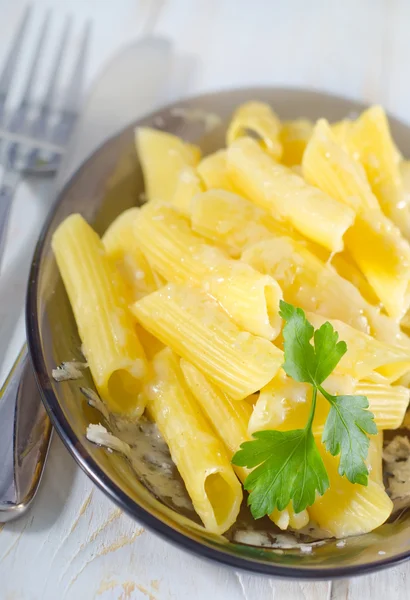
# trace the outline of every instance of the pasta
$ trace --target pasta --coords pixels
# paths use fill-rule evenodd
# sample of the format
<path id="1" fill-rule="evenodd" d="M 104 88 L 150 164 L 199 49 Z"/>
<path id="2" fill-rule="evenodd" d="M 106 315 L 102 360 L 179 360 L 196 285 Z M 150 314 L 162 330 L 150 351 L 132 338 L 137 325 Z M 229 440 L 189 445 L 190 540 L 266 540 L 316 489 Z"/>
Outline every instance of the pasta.
<path id="1" fill-rule="evenodd" d="M 172 202 L 176 192 L 181 175 L 186 167 L 194 167 L 198 164 L 200 157 L 200 150 L 195 146 L 185 143 L 177 137 L 164 132 L 148 128 L 137 128 L 136 133 L 136 144 L 143 171 L 145 186 L 145 195 L 148 200 L 158 200 L 168 202 Z"/>
<path id="2" fill-rule="evenodd" d="M 402 317 L 410 303 L 409 283 L 410 279 L 410 244 L 401 236 L 400 232 L 382 212 L 369 184 L 363 166 L 358 163 L 336 142 L 326 121 L 320 120 L 316 126 L 303 157 L 303 172 L 307 180 L 343 203 L 347 204 L 357 212 L 357 218 L 353 227 L 348 230 L 345 236 L 346 246 L 388 312 L 392 317 Z"/>
<path id="3" fill-rule="evenodd" d="M 156 423 L 204 528 L 214 536 L 224 535 L 238 519 L 244 488 L 253 518 L 269 517 L 260 526 L 268 530 L 301 530 L 305 535 L 343 537 L 368 532 L 384 523 L 396 509 L 383 482 L 383 431 L 399 429 L 408 420 L 410 359 L 410 161 L 403 158 L 394 144 L 384 110 L 373 106 L 355 119 L 338 121 L 298 119 L 281 122 L 271 106 L 258 100 L 236 107 L 225 132 L 226 146 L 202 157 L 200 148 L 166 132 L 142 126 L 135 131 L 136 148 L 144 179 L 146 202 L 117 216 L 101 239 L 80 215 L 70 215 L 54 233 L 52 247 L 71 304 L 85 356 L 105 412 L 134 421 L 144 414 Z"/>
<path id="4" fill-rule="evenodd" d="M 244 401 L 232 401 L 229 396 L 210 383 L 202 373 L 187 361 L 181 359 L 180 365 L 186 381 L 192 393 L 199 403 L 214 429 L 224 443 L 231 459 L 242 443 L 250 439 L 248 432 L 248 424 L 252 411 L 251 406 Z M 282 511 L 276 511 L 269 517 L 281 528 L 286 529 L 289 525 L 298 530 L 307 524 L 309 517 L 306 510 L 296 515 L 291 506 Z M 248 469 L 241 467 L 234 467 L 239 479 L 243 482 L 249 473 Z"/>
<path id="5" fill-rule="evenodd" d="M 190 288 L 169 283 L 166 287 L 145 297 L 134 304 L 132 310 L 145 329 L 169 346 L 180 356 L 190 361 L 214 382 L 219 387 L 234 399 L 241 400 L 258 390 L 269 381 L 279 369 L 283 359 L 283 353 L 267 340 L 240 330 L 219 306 L 207 295 Z"/>
<path id="6" fill-rule="evenodd" d="M 148 262 L 140 248 L 136 239 L 133 234 L 133 224 L 139 214 L 139 208 L 132 208 L 122 213 L 110 226 L 105 233 L 102 239 L 108 258 L 113 261 L 115 267 L 120 273 L 127 288 L 129 304 L 130 303 L 157 289 L 163 285 L 163 282 L 158 274 L 154 272 Z"/>
<path id="7" fill-rule="evenodd" d="M 169 349 L 163 349 L 153 360 L 154 377 L 148 388 L 148 410 L 168 445 L 173 459 L 183 479 L 196 511 L 207 529 L 214 533 L 223 533 L 233 524 L 237 517 L 242 499 L 241 486 L 236 478 L 223 446 L 212 431 L 199 409 L 193 397 L 187 388 L 176 355 Z"/>
<path id="8" fill-rule="evenodd" d="M 201 287 L 215 298 L 237 324 L 252 333 L 273 340 L 280 332 L 281 321 L 278 314 L 279 301 L 282 296 L 281 289 L 275 280 L 269 276 L 261 274 L 248 265 L 236 261 L 228 260 L 222 252 L 207 243 L 191 231 L 188 221 L 169 206 L 156 204 L 144 206 L 135 222 L 135 235 L 150 263 L 167 281 L 178 283 L 188 283 Z M 185 251 L 189 247 L 189 256 Z"/>
<path id="9" fill-rule="evenodd" d="M 125 292 L 122 284 L 105 253 L 103 244 L 96 234 L 79 214 L 74 214 L 67 218 L 54 233 L 52 245 L 78 327 L 86 359 L 99 392 L 113 412 L 121 412 L 138 416 L 142 414 L 146 403 L 141 390 L 142 380 L 146 371 L 146 360 L 130 314 L 124 302 Z"/>
<path id="10" fill-rule="evenodd" d="M 290 223 L 302 235 L 332 251 L 339 251 L 343 249 L 343 237 L 346 231 L 353 223 L 356 214 L 351 208 L 343 205 L 313 186 L 308 185 L 303 178 L 297 175 L 289 169 L 277 163 L 259 147 L 255 141 L 249 138 L 240 138 L 228 148 L 227 160 L 229 173 L 239 189 L 246 197 L 250 197 L 258 206 Z"/>

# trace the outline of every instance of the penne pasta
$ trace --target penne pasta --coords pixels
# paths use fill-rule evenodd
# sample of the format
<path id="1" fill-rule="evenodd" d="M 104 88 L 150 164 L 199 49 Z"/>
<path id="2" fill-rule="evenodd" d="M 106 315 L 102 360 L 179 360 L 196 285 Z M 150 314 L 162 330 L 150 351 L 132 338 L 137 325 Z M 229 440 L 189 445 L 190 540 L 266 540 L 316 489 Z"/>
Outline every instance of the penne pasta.
<path id="1" fill-rule="evenodd" d="M 282 292 L 276 281 L 269 276 L 261 274 L 248 265 L 226 258 L 223 252 L 208 244 L 201 238 L 192 232 L 186 219 L 170 206 L 155 204 L 144 207 L 135 223 L 135 234 L 143 251 L 153 268 L 169 282 L 196 285 L 214 297 L 239 326 L 252 333 L 272 340 L 279 334 L 281 327 L 281 320 L 278 313 Z M 189 247 L 189 254 L 185 251 Z"/>
<path id="2" fill-rule="evenodd" d="M 312 391 L 308 384 L 296 383 L 281 370 L 261 391 L 249 421 L 248 430 L 251 435 L 256 431 L 267 429 L 288 430 L 302 428 L 306 422 L 310 407 Z M 373 413 L 375 422 L 379 430 L 396 429 L 401 426 L 409 403 L 409 390 L 401 386 L 363 381 L 357 381 L 348 375 L 332 375 L 326 381 L 326 390 L 333 395 L 365 395 L 369 402 L 369 410 Z M 316 435 L 322 434 L 324 426 L 330 408 L 329 404 L 319 392 L 313 426 L 313 430 Z"/>
<path id="3" fill-rule="evenodd" d="M 182 169 L 179 175 L 174 196 L 173 195 L 172 203 L 179 211 L 187 215 L 190 215 L 190 208 L 193 197 L 204 190 L 204 187 L 196 171 L 193 167 L 187 166 Z"/>
<path id="4" fill-rule="evenodd" d="M 317 188 L 309 185 L 299 176 L 286 167 L 277 163 L 261 149 L 255 141 L 249 138 L 240 138 L 229 147 L 227 155 L 228 169 L 231 177 L 235 178 L 235 183 L 242 193 L 260 207 L 264 209 L 277 219 L 281 218 L 292 225 L 297 231 L 311 240 L 333 252 L 340 252 L 344 247 L 343 237 L 346 231 L 354 223 L 355 213 L 351 208 L 343 205 Z"/>
<path id="5" fill-rule="evenodd" d="M 340 276 L 332 266 L 324 263 L 298 241 L 283 236 L 267 239 L 248 248 L 242 255 L 242 260 L 261 272 L 270 275 L 279 283 L 286 301 L 297 306 L 303 306 L 306 310 L 318 313 L 325 317 L 341 320 L 354 328 L 369 334 L 381 341 L 388 343 L 409 346 L 410 342 L 402 332 L 397 322 L 380 313 L 379 309 L 367 302 L 353 284 Z"/>
<path id="6" fill-rule="evenodd" d="M 98 391 L 113 412 L 126 413 L 135 416 L 142 414 L 146 402 L 141 391 L 142 380 L 146 372 L 146 360 L 136 332 L 132 317 L 124 301 L 125 294 L 122 284 L 106 255 L 103 244 L 98 236 L 80 215 L 74 213 L 61 224 L 53 235 L 52 246 L 77 324 L 85 356 Z"/>
<path id="7" fill-rule="evenodd" d="M 303 154 L 313 130 L 313 123 L 306 119 L 298 119 L 296 120 L 283 122 L 280 131 L 279 137 L 282 147 L 281 163 L 289 167 L 299 165 L 302 163 Z"/>
<path id="8" fill-rule="evenodd" d="M 338 472 L 339 456 L 334 457 L 325 450 L 323 445 L 317 437 L 316 441 L 329 476 L 330 486 L 323 496 L 318 497 L 315 502 L 308 510 L 310 516 L 322 529 L 326 530 L 336 538 L 343 538 L 347 536 L 362 534 L 372 530 L 384 523 L 391 513 L 393 508 L 393 504 L 382 486 L 370 476 L 367 487 L 357 484 L 351 484 L 345 477 L 341 477 Z M 370 451 L 369 458 L 373 458 L 378 466 L 380 458 L 379 453 Z M 375 444 L 372 437 L 369 444 Z"/>
<path id="9" fill-rule="evenodd" d="M 191 362 L 216 384 L 219 388 L 236 400 L 242 400 L 268 383 L 279 369 L 283 359 L 283 353 L 271 343 L 264 339 L 240 330 L 214 300 L 197 290 L 168 283 L 166 287 L 140 300 L 133 305 L 132 310 L 145 329 L 171 348 L 180 356 Z"/>
<path id="10" fill-rule="evenodd" d="M 325 120 L 320 120 L 316 126 L 303 157 L 303 173 L 307 180 L 335 198 L 355 209 L 358 215 L 354 225 L 346 232 L 345 239 L 346 246 L 391 317 L 401 317 L 410 306 L 410 244 L 401 236 L 400 232 L 382 212 L 366 178 L 363 167 L 347 154 L 335 140 L 329 126 Z"/>
<path id="11" fill-rule="evenodd" d="M 197 170 L 207 190 L 214 189 L 219 189 L 234 193 L 235 191 L 235 187 L 233 182 L 230 178 L 227 168 L 226 155 L 226 150 L 218 150 L 218 151 L 203 158 L 197 166 Z"/>
<path id="12" fill-rule="evenodd" d="M 127 288 L 127 299 L 129 303 L 133 302 L 147 294 L 151 293 L 163 285 L 163 282 L 158 274 L 154 273 L 139 246 L 133 232 L 135 220 L 138 216 L 140 208 L 131 208 L 120 215 L 110 226 L 105 233 L 102 239 L 108 258 L 114 263 L 115 267 L 119 272 Z"/>
<path id="13" fill-rule="evenodd" d="M 233 116 L 227 132 L 227 146 L 231 145 L 238 138 L 252 134 L 259 138 L 261 147 L 276 160 L 279 160 L 282 154 L 282 147 L 279 138 L 281 127 L 280 121 L 269 105 L 261 102 L 250 102 L 240 106 L 235 112 Z"/>
<path id="14" fill-rule="evenodd" d="M 176 192 L 181 172 L 185 167 L 194 167 L 198 164 L 200 157 L 200 151 L 198 147 L 184 142 L 176 136 L 165 132 L 149 128 L 140 127 L 135 131 L 136 146 L 143 173 L 145 186 L 145 192 L 147 200 L 158 200 L 166 202 L 172 202 Z"/>
<path id="15" fill-rule="evenodd" d="M 225 444 L 230 459 L 243 442 L 251 440 L 248 431 L 248 422 L 252 412 L 250 405 L 245 401 L 240 402 L 231 400 L 229 396 L 215 386 L 197 369 L 187 361 L 181 359 L 180 365 L 188 386 L 210 422 L 216 433 Z M 305 526 L 310 518 L 306 510 L 296 514 L 291 506 L 282 511 L 275 510 L 270 517 L 281 529 L 286 529 L 289 525 L 295 529 L 299 529 Z M 250 471 L 243 467 L 233 467 L 239 478 L 243 483 Z"/>
<path id="16" fill-rule="evenodd" d="M 164 349 L 153 359 L 154 376 L 148 387 L 148 412 L 157 425 L 169 448 L 172 458 L 184 482 L 195 509 L 207 530 L 217 534 L 222 534 L 235 522 L 242 500 L 242 491 L 222 444 L 212 430 L 187 387 L 182 374 L 177 356 L 169 349 Z"/>
<path id="17" fill-rule="evenodd" d="M 339 339 L 346 342 L 348 349 L 336 368 L 336 372 L 349 374 L 356 379 L 365 379 L 374 375 L 380 375 L 385 378 L 387 383 L 393 383 L 410 369 L 410 352 L 409 348 L 390 345 L 376 340 L 372 337 L 349 326 L 341 321 L 328 319 L 339 335 Z M 319 328 L 327 319 L 317 314 L 307 313 L 308 319 L 315 328 Z"/>
<path id="18" fill-rule="evenodd" d="M 263 210 L 241 196 L 221 189 L 213 189 L 193 197 L 190 210 L 191 225 L 193 230 L 224 249 L 231 257 L 238 258 L 245 248 L 261 240 L 269 239 L 274 235 L 291 235 L 292 230 L 283 223 L 274 219 Z"/>

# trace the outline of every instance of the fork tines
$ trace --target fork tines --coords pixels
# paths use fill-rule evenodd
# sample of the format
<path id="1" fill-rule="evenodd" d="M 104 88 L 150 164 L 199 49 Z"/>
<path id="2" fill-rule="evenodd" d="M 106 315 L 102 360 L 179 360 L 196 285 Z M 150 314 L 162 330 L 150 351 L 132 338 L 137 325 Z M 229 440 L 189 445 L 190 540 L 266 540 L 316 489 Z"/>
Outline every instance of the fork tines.
<path id="1" fill-rule="evenodd" d="M 44 93 L 39 103 L 35 101 L 36 88 L 45 47 L 48 39 L 52 16 L 50 10 L 45 14 L 36 39 L 31 61 L 29 65 L 20 65 L 21 52 L 26 40 L 33 14 L 32 6 L 28 6 L 24 12 L 0 74 L 0 141 L 8 143 L 5 168 L 17 168 L 15 162 L 18 146 L 25 151 L 31 147 L 29 162 L 33 163 L 39 156 L 39 151 L 45 151 L 62 154 L 72 130 L 77 116 L 82 95 L 84 70 L 90 35 L 90 24 L 86 24 L 69 79 L 65 86 L 65 92 L 60 95 L 60 103 L 57 96 L 61 83 L 61 73 L 68 56 L 72 29 L 72 17 L 66 17 L 48 75 Z M 18 69 L 24 66 L 28 68 L 20 100 L 16 108 L 7 116 L 6 108 Z"/>

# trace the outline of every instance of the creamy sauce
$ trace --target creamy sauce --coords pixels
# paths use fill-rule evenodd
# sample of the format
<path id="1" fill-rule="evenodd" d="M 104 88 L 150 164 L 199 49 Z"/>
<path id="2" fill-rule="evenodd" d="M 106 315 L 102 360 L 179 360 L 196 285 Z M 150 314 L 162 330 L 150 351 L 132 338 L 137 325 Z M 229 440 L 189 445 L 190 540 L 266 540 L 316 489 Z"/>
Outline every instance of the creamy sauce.
<path id="1" fill-rule="evenodd" d="M 83 377 L 82 371 L 88 368 L 88 364 L 84 362 L 72 361 L 70 362 L 62 362 L 57 368 L 52 370 L 52 376 L 55 381 L 60 382 L 71 380 L 75 380 L 79 379 Z"/>

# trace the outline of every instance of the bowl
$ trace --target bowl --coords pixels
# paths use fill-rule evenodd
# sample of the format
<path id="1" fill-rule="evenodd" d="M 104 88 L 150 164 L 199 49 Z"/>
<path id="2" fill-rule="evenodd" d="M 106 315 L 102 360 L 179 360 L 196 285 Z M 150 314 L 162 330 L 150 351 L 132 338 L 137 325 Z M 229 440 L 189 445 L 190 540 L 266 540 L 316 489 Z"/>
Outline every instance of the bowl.
<path id="1" fill-rule="evenodd" d="M 143 200 L 143 180 L 134 144 L 134 127 L 140 125 L 157 127 L 199 144 L 205 153 L 223 146 L 226 125 L 234 108 L 243 102 L 255 99 L 270 103 L 282 119 L 305 117 L 313 119 L 324 117 L 334 121 L 353 115 L 365 108 L 363 104 L 318 92 L 293 89 L 255 88 L 214 93 L 189 99 L 167 107 L 133 124 L 100 147 L 74 175 L 58 197 L 36 247 L 30 274 L 27 301 L 27 332 L 29 348 L 35 372 L 44 403 L 55 428 L 78 463 L 93 481 L 122 509 L 139 522 L 187 551 L 232 567 L 283 578 L 324 579 L 361 574 L 392 565 L 410 557 L 410 512 L 404 511 L 373 532 L 341 541 L 333 539 L 313 540 L 307 534 L 297 535 L 281 532 L 268 520 L 253 521 L 244 506 L 235 525 L 225 536 L 215 536 L 205 531 L 194 512 L 184 489 L 177 499 L 173 495 L 173 486 L 182 487 L 176 473 L 174 482 L 167 486 L 155 486 L 142 456 L 131 462 L 119 454 L 111 453 L 89 442 L 85 436 L 87 424 L 101 422 L 101 415 L 86 403 L 79 389 L 80 385 L 93 386 L 91 378 L 86 374 L 86 380 L 57 383 L 51 377 L 51 369 L 64 360 L 82 359 L 77 329 L 51 248 L 51 236 L 61 221 L 73 212 L 80 212 L 101 235 L 119 213 Z M 394 138 L 404 155 L 410 156 L 410 128 L 392 118 L 391 125 Z M 220 119 L 202 119 L 204 113 L 216 114 Z"/>

